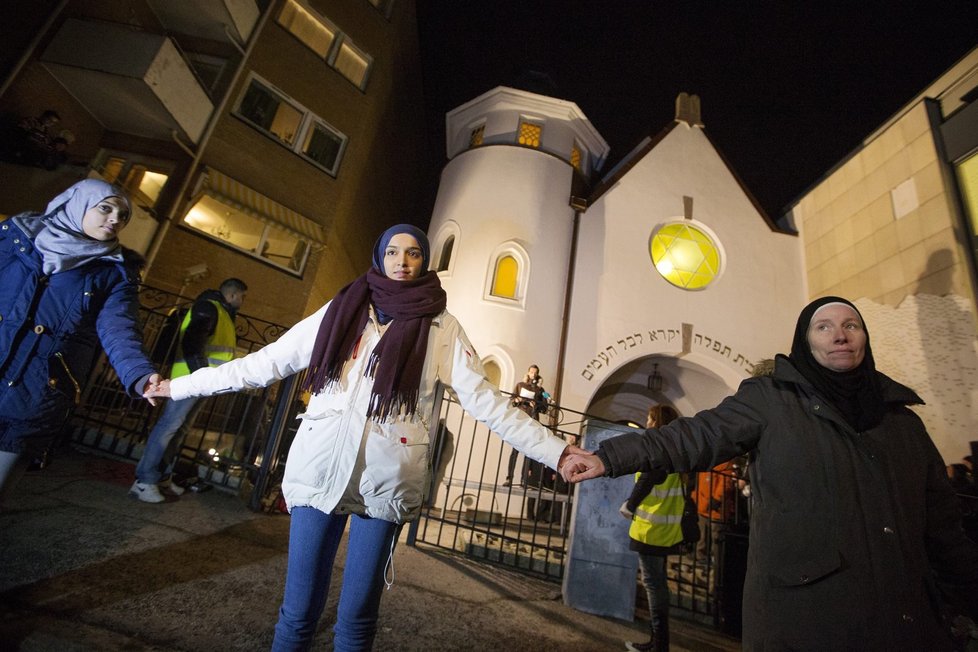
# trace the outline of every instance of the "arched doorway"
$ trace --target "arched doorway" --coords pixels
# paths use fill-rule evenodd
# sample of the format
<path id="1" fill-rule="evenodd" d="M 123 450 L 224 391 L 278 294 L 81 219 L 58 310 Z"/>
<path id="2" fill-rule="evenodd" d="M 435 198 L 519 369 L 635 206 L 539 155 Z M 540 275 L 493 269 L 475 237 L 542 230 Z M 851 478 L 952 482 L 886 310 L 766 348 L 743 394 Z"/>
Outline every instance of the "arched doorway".
<path id="1" fill-rule="evenodd" d="M 736 390 L 736 386 L 732 386 L 718 374 L 688 356 L 652 355 L 627 362 L 610 375 L 592 397 L 585 412 L 614 423 L 632 422 L 643 425 L 647 409 L 652 405 L 665 402 L 675 407 L 682 416 L 690 416 L 701 410 L 713 407 Z M 657 374 L 660 382 L 654 384 L 651 380 Z"/>

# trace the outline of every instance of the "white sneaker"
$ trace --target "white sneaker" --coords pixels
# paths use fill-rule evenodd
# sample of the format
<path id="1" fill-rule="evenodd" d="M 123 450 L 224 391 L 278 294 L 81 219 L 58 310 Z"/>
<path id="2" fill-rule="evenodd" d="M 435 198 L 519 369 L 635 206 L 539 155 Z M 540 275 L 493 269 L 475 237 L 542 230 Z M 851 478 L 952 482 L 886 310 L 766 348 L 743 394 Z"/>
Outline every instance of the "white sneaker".
<path id="1" fill-rule="evenodd" d="M 160 503 L 165 501 L 164 497 L 160 492 L 156 484 L 146 483 L 140 483 L 137 479 L 130 489 L 129 494 L 137 498 L 141 501 L 151 503 Z"/>
<path id="2" fill-rule="evenodd" d="M 159 487 L 164 491 L 174 496 L 181 496 L 186 492 L 185 488 L 175 483 L 172 478 L 170 478 L 160 483 Z"/>

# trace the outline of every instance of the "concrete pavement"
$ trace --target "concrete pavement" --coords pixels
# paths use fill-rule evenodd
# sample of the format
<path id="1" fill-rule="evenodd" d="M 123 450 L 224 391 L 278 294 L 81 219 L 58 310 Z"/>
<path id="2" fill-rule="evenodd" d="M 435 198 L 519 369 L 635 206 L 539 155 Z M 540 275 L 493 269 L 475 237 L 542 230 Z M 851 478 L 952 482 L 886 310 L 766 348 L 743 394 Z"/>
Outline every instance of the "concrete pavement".
<path id="1" fill-rule="evenodd" d="M 0 515 L 0 650 L 28 652 L 131 652 L 257 651 L 269 649 L 284 581 L 288 532 L 288 516 L 252 513 L 238 497 L 215 491 L 185 495 L 161 505 L 144 504 L 126 495 L 133 478 L 132 464 L 63 449 L 49 468 L 27 474 Z M 491 650 L 576 652 L 624 649 L 623 640 L 644 640 L 647 621 L 626 622 L 584 614 L 562 604 L 560 586 L 434 550 L 407 546 L 402 541 L 396 553 L 394 586 L 384 595 L 375 650 Z M 673 620 L 673 650 L 715 651 L 740 649 L 737 642 L 697 626 Z M 330 597 L 313 649 L 331 650 L 331 629 L 345 549 L 341 548 Z"/>

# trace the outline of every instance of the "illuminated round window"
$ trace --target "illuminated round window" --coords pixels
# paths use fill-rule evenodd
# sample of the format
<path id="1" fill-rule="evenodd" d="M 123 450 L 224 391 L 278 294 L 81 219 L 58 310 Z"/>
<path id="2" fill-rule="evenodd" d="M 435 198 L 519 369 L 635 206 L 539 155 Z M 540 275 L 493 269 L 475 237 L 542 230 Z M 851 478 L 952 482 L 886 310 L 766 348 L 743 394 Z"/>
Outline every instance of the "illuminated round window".
<path id="1" fill-rule="evenodd" d="M 694 290 L 705 288 L 715 279 L 720 270 L 720 258 L 718 250 L 709 236 L 699 229 L 686 223 L 672 223 L 661 227 L 652 238 L 650 248 L 651 257 L 656 270 L 670 283 L 680 288 Z"/>

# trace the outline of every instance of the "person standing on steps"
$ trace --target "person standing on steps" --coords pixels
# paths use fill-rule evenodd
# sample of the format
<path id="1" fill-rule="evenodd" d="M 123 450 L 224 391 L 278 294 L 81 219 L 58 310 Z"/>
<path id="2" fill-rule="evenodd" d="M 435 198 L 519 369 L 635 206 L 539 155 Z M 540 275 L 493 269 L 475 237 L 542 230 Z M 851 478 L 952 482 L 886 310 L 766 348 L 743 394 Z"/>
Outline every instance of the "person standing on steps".
<path id="1" fill-rule="evenodd" d="M 546 401 L 544 397 L 544 392 L 538 366 L 534 364 L 529 366 L 523 379 L 514 387 L 512 404 L 520 409 L 532 418 L 539 420 L 539 414 L 546 409 Z M 511 452 L 507 467 L 507 476 L 502 486 L 506 487 L 511 486 L 514 480 L 515 470 L 519 452 L 514 448 Z M 523 484 L 521 481 L 516 484 Z"/>

